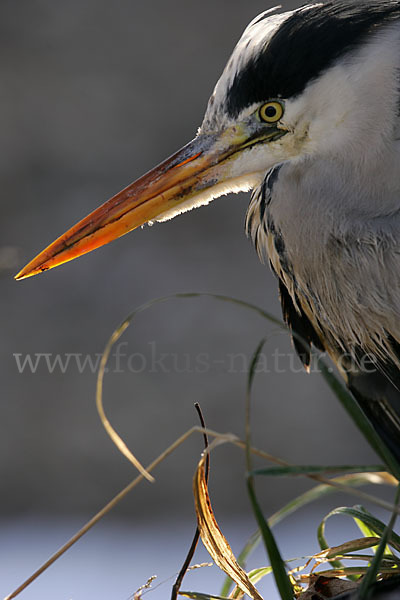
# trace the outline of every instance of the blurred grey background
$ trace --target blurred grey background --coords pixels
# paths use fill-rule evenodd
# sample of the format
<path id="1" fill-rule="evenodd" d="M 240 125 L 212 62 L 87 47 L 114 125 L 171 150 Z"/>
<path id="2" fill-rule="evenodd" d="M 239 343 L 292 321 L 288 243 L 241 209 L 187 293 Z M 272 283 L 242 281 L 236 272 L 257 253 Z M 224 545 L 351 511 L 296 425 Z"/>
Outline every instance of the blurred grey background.
<path id="1" fill-rule="evenodd" d="M 49 242 L 103 201 L 191 139 L 200 123 L 211 91 L 245 25 L 256 15 L 272 5 L 264 0 L 187 2 L 182 0 L 140 2 L 133 0 L 73 0 L 66 2 L 43 0 L 2 0 L 0 7 L 0 170 L 2 198 L 0 253 L 1 297 L 1 465 L 1 515 L 12 540 L 21 522 L 25 519 L 89 517 L 136 475 L 128 462 L 117 452 L 101 426 L 95 408 L 95 369 L 78 367 L 77 360 L 96 359 L 114 328 L 133 308 L 153 298 L 179 292 L 199 291 L 236 296 L 280 316 L 276 282 L 268 269 L 261 265 L 243 230 L 248 195 L 229 196 L 165 224 L 139 230 L 79 260 L 32 279 L 16 283 L 12 275 Z M 171 300 L 142 314 L 121 340 L 119 365 L 112 356 L 104 387 L 104 403 L 110 420 L 142 462 L 148 463 L 179 435 L 198 421 L 192 404 L 200 402 L 209 428 L 244 435 L 245 364 L 263 335 L 268 335 L 263 364 L 269 372 L 260 374 L 254 390 L 253 444 L 294 463 L 355 463 L 376 460 L 319 376 L 303 374 L 287 337 L 255 315 L 240 308 L 205 299 Z M 114 511 L 114 518 L 142 524 L 188 522 L 193 519 L 191 479 L 201 451 L 201 438 L 192 438 L 156 471 L 157 484 L 144 483 Z M 251 518 L 244 483 L 244 458 L 240 451 L 228 446 L 218 449 L 212 456 L 211 490 L 216 513 L 239 521 Z M 266 515 L 310 484 L 302 481 L 268 481 L 259 484 Z M 68 364 L 66 368 L 49 368 L 41 354 Z M 19 368 L 29 354 L 37 366 L 36 371 Z M 299 3 L 287 1 L 284 8 L 292 8 Z M 15 568 L 15 584 L 21 575 Z"/>

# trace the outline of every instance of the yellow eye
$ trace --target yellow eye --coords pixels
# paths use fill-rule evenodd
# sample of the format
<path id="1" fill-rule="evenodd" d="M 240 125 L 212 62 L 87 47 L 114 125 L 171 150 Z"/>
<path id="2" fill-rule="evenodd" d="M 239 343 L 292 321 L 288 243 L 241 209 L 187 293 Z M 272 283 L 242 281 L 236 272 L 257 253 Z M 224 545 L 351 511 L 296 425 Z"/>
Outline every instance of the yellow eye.
<path id="1" fill-rule="evenodd" d="M 267 123 L 275 123 L 281 119 L 284 113 L 284 107 L 280 102 L 276 101 L 272 101 L 263 105 L 259 110 L 259 115 L 261 120 Z"/>

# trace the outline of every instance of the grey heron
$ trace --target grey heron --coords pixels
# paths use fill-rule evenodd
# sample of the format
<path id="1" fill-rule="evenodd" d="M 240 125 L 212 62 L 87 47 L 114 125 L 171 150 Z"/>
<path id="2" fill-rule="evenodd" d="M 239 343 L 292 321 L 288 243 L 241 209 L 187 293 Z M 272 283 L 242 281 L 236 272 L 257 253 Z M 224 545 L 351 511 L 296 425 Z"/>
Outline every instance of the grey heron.
<path id="1" fill-rule="evenodd" d="M 15 277 L 20 280 L 61 264 L 97 248 L 147 222 L 164 221 L 227 193 L 253 190 L 245 226 L 262 261 L 269 262 L 278 279 L 284 318 L 294 333 L 294 345 L 305 367 L 309 367 L 311 345 L 330 353 L 371 424 L 400 461 L 400 2 L 396 0 L 336 0 L 306 5 L 290 12 L 266 11 L 254 19 L 245 30 L 213 91 L 202 124 L 194 140 L 87 216 L 40 253 Z"/>

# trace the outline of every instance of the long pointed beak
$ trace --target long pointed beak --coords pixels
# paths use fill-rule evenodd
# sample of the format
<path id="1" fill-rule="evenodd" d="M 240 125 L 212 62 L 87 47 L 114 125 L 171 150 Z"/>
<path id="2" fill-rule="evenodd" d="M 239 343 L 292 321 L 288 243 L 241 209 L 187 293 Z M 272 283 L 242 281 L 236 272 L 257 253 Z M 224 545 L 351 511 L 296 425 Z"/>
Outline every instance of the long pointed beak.
<path id="1" fill-rule="evenodd" d="M 215 167 L 232 152 L 232 148 L 222 149 L 215 135 L 204 135 L 196 138 L 172 156 L 114 196 L 67 231 L 46 248 L 22 269 L 15 277 L 18 280 L 29 277 L 67 262 L 93 250 L 166 213 L 172 211 L 198 193 L 216 183 Z"/>
<path id="2" fill-rule="evenodd" d="M 256 143 L 279 137 L 282 133 L 272 128 L 262 134 L 249 131 L 247 127 L 238 125 L 220 134 L 201 134 L 172 156 L 114 196 L 58 238 L 23 268 L 15 277 L 18 280 L 32 276 L 72 260 L 105 244 L 152 220 L 162 220 L 164 215 L 177 214 L 187 209 L 188 203 L 192 206 L 197 203 L 197 198 L 210 188 L 214 188 L 235 176 L 231 173 L 230 164 L 236 154 Z"/>

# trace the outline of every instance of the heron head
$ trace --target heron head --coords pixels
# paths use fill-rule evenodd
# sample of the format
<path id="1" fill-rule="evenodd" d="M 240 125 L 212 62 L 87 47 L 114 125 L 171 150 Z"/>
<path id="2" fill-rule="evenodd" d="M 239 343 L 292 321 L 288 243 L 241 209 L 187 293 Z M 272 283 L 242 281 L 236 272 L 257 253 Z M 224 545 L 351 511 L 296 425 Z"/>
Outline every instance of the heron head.
<path id="1" fill-rule="evenodd" d="M 260 185 L 267 171 L 277 164 L 290 160 L 300 160 L 327 150 L 341 152 L 345 143 L 353 144 L 358 130 L 373 131 L 390 122 L 389 116 L 396 113 L 395 103 L 398 99 L 398 81 L 394 73 L 398 68 L 397 52 L 388 44 L 380 45 L 379 32 L 400 18 L 400 3 L 393 0 L 362 2 L 336 0 L 320 4 L 307 5 L 297 10 L 278 14 L 274 9 L 261 14 L 249 24 L 237 45 L 209 101 L 204 120 L 194 140 L 95 210 L 52 243 L 18 273 L 15 279 L 23 279 L 62 264 L 103 245 L 148 222 L 166 220 L 230 192 L 246 191 Z M 382 95 L 393 100 L 377 106 Z M 371 101 L 365 101 L 367 94 Z"/>

